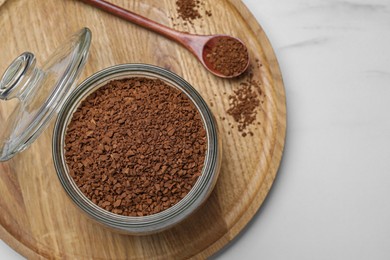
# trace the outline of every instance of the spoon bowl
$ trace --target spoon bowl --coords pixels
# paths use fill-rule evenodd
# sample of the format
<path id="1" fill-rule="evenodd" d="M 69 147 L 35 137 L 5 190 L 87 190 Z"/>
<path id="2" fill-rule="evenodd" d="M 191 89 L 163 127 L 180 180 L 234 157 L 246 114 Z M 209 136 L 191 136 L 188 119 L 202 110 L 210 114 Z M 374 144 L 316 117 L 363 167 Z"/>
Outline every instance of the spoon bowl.
<path id="1" fill-rule="evenodd" d="M 240 75 L 245 71 L 246 71 L 249 65 L 249 57 L 247 49 L 244 43 L 240 39 L 227 35 L 214 35 L 203 45 L 202 52 L 202 58 L 201 60 L 204 66 L 212 73 L 217 76 L 224 78 L 232 78 L 236 77 Z M 211 59 L 217 54 L 219 55 L 219 64 Z M 230 43 L 231 48 L 226 48 L 227 46 L 221 46 L 221 42 L 223 44 Z M 229 69 L 218 68 L 221 66 L 231 68 Z M 241 53 L 241 55 L 237 55 L 237 53 Z M 235 48 L 231 47 L 234 46 Z"/>
<path id="2" fill-rule="evenodd" d="M 181 44 L 191 52 L 203 65 L 208 71 L 217 76 L 223 78 L 232 78 L 240 75 L 245 72 L 249 65 L 249 57 L 247 49 L 245 45 L 240 39 L 227 35 L 217 34 L 219 35 L 196 35 L 182 32 L 175 30 L 151 20 L 147 18 L 115 5 L 103 0 L 81 0 L 84 2 L 145 28 L 164 36 Z M 231 48 L 228 51 L 222 43 L 228 41 Z M 236 50 L 240 50 L 239 58 L 237 56 Z"/>

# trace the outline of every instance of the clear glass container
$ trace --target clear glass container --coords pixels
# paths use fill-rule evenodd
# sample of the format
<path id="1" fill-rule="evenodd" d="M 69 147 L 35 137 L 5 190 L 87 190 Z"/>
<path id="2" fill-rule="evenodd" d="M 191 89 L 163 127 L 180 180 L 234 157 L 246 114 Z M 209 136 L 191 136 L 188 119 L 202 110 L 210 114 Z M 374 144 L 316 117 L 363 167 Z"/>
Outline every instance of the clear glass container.
<path id="1" fill-rule="evenodd" d="M 119 65 L 105 69 L 91 76 L 73 91 L 77 79 L 86 61 L 91 40 L 91 33 L 88 28 L 84 28 L 71 37 L 61 46 L 38 68 L 33 54 L 26 52 L 13 61 L 4 74 L 0 82 L 0 102 L 6 102 L 11 99 L 15 100 L 13 110 L 7 118 L 0 117 L 0 161 L 6 161 L 29 146 L 46 127 L 54 115 L 58 115 L 53 134 L 52 153 L 56 171 L 59 179 L 66 192 L 74 203 L 85 213 L 99 223 L 119 231 L 132 234 L 145 234 L 163 230 L 181 221 L 195 211 L 209 196 L 216 182 L 219 172 L 221 156 L 221 146 L 215 120 L 206 103 L 195 89 L 188 83 L 176 74 L 155 66 L 143 64 L 131 64 Z M 163 211 L 153 215 L 138 217 L 129 217 L 115 214 L 105 210 L 96 205 L 83 194 L 69 174 L 64 155 L 64 141 L 66 130 L 74 112 L 82 100 L 100 87 L 112 80 L 132 77 L 144 77 L 160 79 L 169 85 L 185 93 L 197 108 L 202 118 L 207 135 L 207 147 L 203 170 L 200 176 L 188 194 L 175 205 Z"/>
<path id="2" fill-rule="evenodd" d="M 124 64 L 111 67 L 98 72 L 87 79 L 71 94 L 64 104 L 57 118 L 54 130 L 53 139 L 53 157 L 56 170 L 62 185 L 69 196 L 76 205 L 91 218 L 104 225 L 119 231 L 132 234 L 147 234 L 160 231 L 178 223 L 195 211 L 209 196 L 216 182 L 219 173 L 221 156 L 221 145 L 219 140 L 216 122 L 211 112 L 206 103 L 197 91 L 187 82 L 177 75 L 164 69 L 155 66 L 143 64 Z M 123 79 L 133 77 L 141 77 L 159 79 L 171 86 L 185 93 L 194 104 L 201 115 L 207 135 L 207 147 L 203 170 L 201 175 L 187 195 L 175 205 L 161 212 L 152 215 L 137 217 L 124 216 L 112 213 L 96 205 L 82 193 L 70 175 L 68 169 L 65 159 L 64 149 L 67 127 L 72 118 L 72 116 L 82 101 L 89 95 L 112 80 Z"/>

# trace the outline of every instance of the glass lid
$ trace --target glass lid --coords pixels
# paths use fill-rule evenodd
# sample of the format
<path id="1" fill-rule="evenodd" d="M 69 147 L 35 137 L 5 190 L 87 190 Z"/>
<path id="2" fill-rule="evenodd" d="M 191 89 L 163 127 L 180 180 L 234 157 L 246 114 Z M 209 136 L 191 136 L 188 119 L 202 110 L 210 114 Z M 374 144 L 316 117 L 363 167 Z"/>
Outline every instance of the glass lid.
<path id="1" fill-rule="evenodd" d="M 5 72 L 0 82 L 0 161 L 4 161 L 10 159 L 17 153 L 24 149 L 35 140 L 48 124 L 51 118 L 60 110 L 61 106 L 75 84 L 78 77 L 86 61 L 91 40 L 91 33 L 88 28 L 84 28 L 72 36 L 50 56 L 41 68 L 37 68 L 34 54 L 26 52 L 22 54 L 14 60 Z"/>

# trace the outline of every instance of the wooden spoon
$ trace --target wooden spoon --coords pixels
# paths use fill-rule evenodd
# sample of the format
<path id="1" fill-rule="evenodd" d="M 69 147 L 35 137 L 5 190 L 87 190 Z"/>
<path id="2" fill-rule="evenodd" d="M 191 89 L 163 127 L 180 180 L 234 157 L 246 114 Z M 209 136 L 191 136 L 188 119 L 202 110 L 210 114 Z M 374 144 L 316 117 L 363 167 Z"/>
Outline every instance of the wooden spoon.
<path id="1" fill-rule="evenodd" d="M 224 78 L 232 78 L 240 75 L 248 68 L 249 62 L 249 58 L 246 46 L 242 41 L 237 38 L 227 35 L 217 34 L 219 35 L 197 35 L 180 32 L 163 25 L 115 5 L 102 0 L 81 0 L 84 2 L 131 22 L 164 36 L 181 44 L 196 56 L 201 63 L 212 73 L 217 76 Z M 227 39 L 225 38 L 232 39 L 229 41 L 234 41 L 243 46 L 246 57 L 246 66 L 241 66 L 240 70 L 226 76 L 222 71 L 218 71 L 212 63 L 207 59 L 207 55 L 211 54 L 212 51 L 220 39 Z"/>

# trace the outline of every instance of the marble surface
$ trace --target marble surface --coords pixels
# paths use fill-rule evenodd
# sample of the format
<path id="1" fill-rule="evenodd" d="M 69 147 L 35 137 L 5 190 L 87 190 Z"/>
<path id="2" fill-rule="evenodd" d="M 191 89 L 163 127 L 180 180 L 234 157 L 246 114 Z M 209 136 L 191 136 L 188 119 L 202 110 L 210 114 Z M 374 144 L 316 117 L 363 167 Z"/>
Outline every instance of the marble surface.
<path id="1" fill-rule="evenodd" d="M 216 255 L 213 259 L 344 259 L 390 259 L 390 159 L 390 122 L 388 114 L 390 110 L 390 0 L 280 0 L 276 1 L 254 0 L 243 0 L 264 28 L 277 54 L 285 84 L 287 98 L 288 126 L 285 150 L 278 176 L 266 202 L 244 231 L 227 247 Z M 0 259 L 24 259 L 0 241 Z"/>

